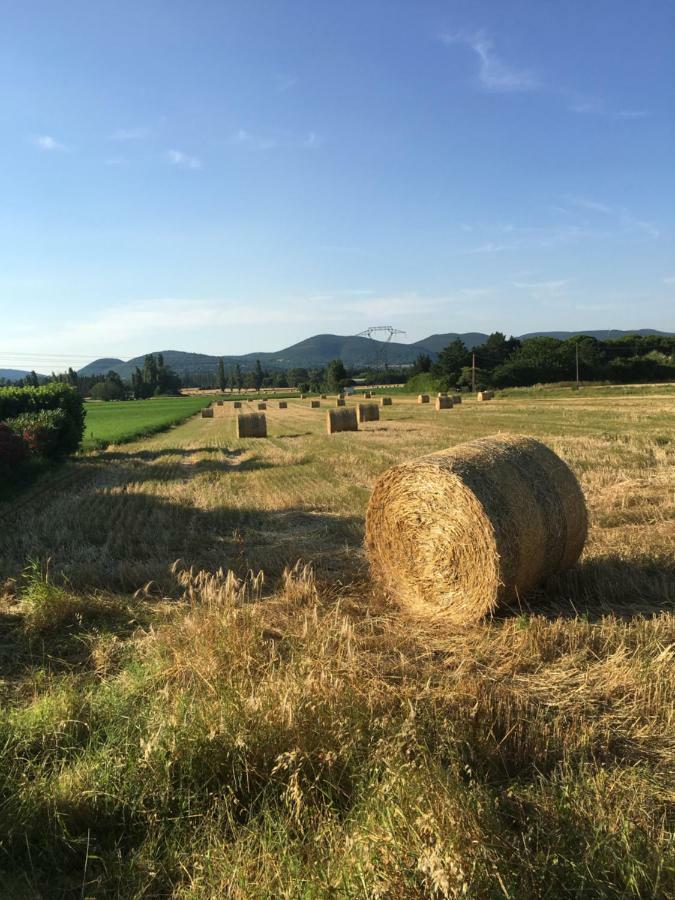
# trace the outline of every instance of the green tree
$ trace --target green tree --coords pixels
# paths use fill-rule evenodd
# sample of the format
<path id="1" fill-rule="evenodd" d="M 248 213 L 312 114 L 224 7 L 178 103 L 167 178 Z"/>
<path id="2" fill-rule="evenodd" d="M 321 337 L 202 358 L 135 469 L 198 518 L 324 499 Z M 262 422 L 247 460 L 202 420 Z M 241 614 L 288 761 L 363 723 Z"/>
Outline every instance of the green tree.
<path id="1" fill-rule="evenodd" d="M 410 373 L 413 377 L 418 374 L 430 372 L 432 365 L 432 359 L 427 353 L 420 353 L 417 357 L 413 365 Z"/>
<path id="2" fill-rule="evenodd" d="M 259 391 L 263 383 L 264 377 L 264 373 L 261 365 L 259 360 L 256 360 L 254 372 L 254 387 Z"/>
<path id="3" fill-rule="evenodd" d="M 224 392 L 227 385 L 224 364 L 223 360 L 219 358 L 217 369 L 218 383 L 219 391 Z"/>
<path id="4" fill-rule="evenodd" d="M 291 368 L 288 373 L 288 382 L 290 387 L 297 387 L 302 383 L 306 383 L 309 376 L 307 369 L 303 368 Z"/>
<path id="5" fill-rule="evenodd" d="M 477 365 L 486 370 L 490 371 L 507 361 L 511 355 L 519 348 L 520 342 L 518 339 L 511 337 L 507 340 L 502 332 L 494 332 L 489 336 L 485 342 L 474 349 Z"/>
<path id="6" fill-rule="evenodd" d="M 439 354 L 436 362 L 432 367 L 432 371 L 435 376 L 446 380 L 449 385 L 456 384 L 461 374 L 463 367 L 470 365 L 471 359 L 471 355 L 462 340 L 457 338 L 444 348 Z"/>
<path id="7" fill-rule="evenodd" d="M 326 369 L 325 381 L 326 387 L 329 392 L 337 392 L 344 384 L 347 379 L 347 372 L 341 359 L 335 359 L 330 362 Z"/>

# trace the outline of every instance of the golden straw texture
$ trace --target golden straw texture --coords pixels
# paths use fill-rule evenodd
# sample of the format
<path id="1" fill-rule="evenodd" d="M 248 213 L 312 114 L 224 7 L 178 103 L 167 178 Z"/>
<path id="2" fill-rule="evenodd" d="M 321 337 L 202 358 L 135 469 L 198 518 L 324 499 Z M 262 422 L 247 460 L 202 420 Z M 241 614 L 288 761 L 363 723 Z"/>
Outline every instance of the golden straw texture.
<path id="1" fill-rule="evenodd" d="M 250 413 L 246 414 L 241 414 L 237 416 L 237 438 L 252 437 L 267 437 L 267 432 L 266 417 L 265 413 Z"/>
<path id="2" fill-rule="evenodd" d="M 327 430 L 328 434 L 338 433 L 344 431 L 358 431 L 358 427 L 357 412 L 355 407 L 345 408 L 331 409 L 327 411 Z"/>
<path id="3" fill-rule="evenodd" d="M 583 550 L 587 531 L 587 515 L 583 493 L 573 473 L 553 451 L 535 439 L 517 436 L 497 435 L 469 442 L 392 467 L 377 480 L 366 513 L 366 546 L 372 573 L 406 610 L 418 617 L 437 619 L 453 625 L 475 622 L 504 603 L 537 588 L 548 577 L 573 566 Z"/>
<path id="4" fill-rule="evenodd" d="M 358 414 L 360 422 L 377 421 L 379 420 L 379 406 L 375 403 L 365 404 L 367 403 L 358 403 Z"/>

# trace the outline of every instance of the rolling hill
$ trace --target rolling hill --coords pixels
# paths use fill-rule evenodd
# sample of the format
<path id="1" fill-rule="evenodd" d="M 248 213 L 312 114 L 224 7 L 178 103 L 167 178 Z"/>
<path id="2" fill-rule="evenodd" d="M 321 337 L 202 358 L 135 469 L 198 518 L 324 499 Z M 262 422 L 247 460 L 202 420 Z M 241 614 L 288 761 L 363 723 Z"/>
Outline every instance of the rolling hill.
<path id="1" fill-rule="evenodd" d="M 347 367 L 359 368 L 373 365 L 385 347 L 384 343 L 364 337 L 324 334 L 313 336 L 276 352 L 256 352 L 233 356 L 220 357 L 206 354 L 171 350 L 162 351 L 166 364 L 179 374 L 214 372 L 221 357 L 227 369 L 239 364 L 243 370 L 251 370 L 258 359 L 264 369 L 320 368 L 339 357 Z M 428 353 L 433 358 L 452 341 L 459 337 L 471 349 L 481 344 L 488 336 L 480 332 L 435 334 L 411 344 L 390 342 L 386 345 L 387 359 L 390 365 L 411 365 L 420 353 Z M 98 359 L 79 370 L 82 375 L 104 374 L 112 369 L 125 379 L 129 379 L 136 366 L 142 369 L 144 357 L 140 356 L 127 361 L 111 358 Z M 614 339 L 631 334 L 646 335 L 668 333 L 650 329 L 637 329 L 633 331 L 566 331 L 528 333 L 519 337 L 548 336 L 563 339 L 580 334 L 586 334 L 601 339 Z"/>
<path id="2" fill-rule="evenodd" d="M 9 381 L 18 381 L 31 373 L 25 370 L 7 369 L 0 369 L 0 378 L 3 378 Z M 46 377 L 38 373 L 40 378 Z"/>

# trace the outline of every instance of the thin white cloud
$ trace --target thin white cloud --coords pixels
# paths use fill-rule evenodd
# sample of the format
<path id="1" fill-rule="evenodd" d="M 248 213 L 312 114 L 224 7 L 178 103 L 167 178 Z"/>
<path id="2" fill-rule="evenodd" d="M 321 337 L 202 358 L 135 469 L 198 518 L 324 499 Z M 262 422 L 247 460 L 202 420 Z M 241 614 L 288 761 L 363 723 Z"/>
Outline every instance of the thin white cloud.
<path id="1" fill-rule="evenodd" d="M 647 117 L 651 114 L 649 110 L 643 109 L 620 109 L 617 114 L 618 117 L 624 119 L 639 119 Z"/>
<path id="2" fill-rule="evenodd" d="M 668 276 L 663 278 L 662 280 L 665 285 L 670 286 L 675 286 L 675 275 L 673 276 Z"/>
<path id="3" fill-rule="evenodd" d="M 467 254 L 485 254 L 524 250 L 545 249 L 567 244 L 572 244 L 585 239 L 594 239 L 609 238 L 612 234 L 610 230 L 578 225 L 518 226 L 501 224 L 487 228 L 500 237 L 496 239 L 490 238 L 475 246 L 463 251 Z"/>
<path id="4" fill-rule="evenodd" d="M 274 76 L 275 86 L 275 93 L 281 94 L 287 92 L 297 85 L 298 81 L 298 77 L 288 74 L 277 74 Z"/>
<path id="5" fill-rule="evenodd" d="M 653 239 L 660 237 L 660 230 L 654 223 L 637 217 L 624 207 L 613 206 L 584 197 L 572 197 L 567 200 L 571 206 L 613 219 L 623 233 L 638 233 Z"/>
<path id="6" fill-rule="evenodd" d="M 613 108 L 601 98 L 596 97 L 582 96 L 574 92 L 563 89 L 559 92 L 567 99 L 567 107 L 569 111 L 581 115 L 592 115 L 621 120 L 635 120 L 647 117 L 652 113 L 647 109 L 641 108 L 637 109 L 627 108 Z"/>
<path id="7" fill-rule="evenodd" d="M 518 281 L 514 282 L 514 286 L 518 288 L 535 292 L 553 294 L 559 293 L 566 288 L 570 281 L 569 279 L 557 279 L 559 280 L 536 281 Z"/>
<path id="8" fill-rule="evenodd" d="M 302 142 L 302 146 L 306 149 L 311 149 L 309 150 L 317 149 L 323 145 L 324 139 L 320 136 L 314 132 L 309 132 L 306 138 Z"/>
<path id="9" fill-rule="evenodd" d="M 275 149 L 297 149 L 316 150 L 323 145 L 325 139 L 312 130 L 304 136 L 280 135 L 265 135 L 251 132 L 242 128 L 235 133 L 230 140 L 231 144 L 253 151 L 267 151 Z"/>
<path id="10" fill-rule="evenodd" d="M 448 45 L 454 45 L 461 44 L 471 49 L 477 58 L 479 67 L 478 74 L 478 80 L 481 87 L 486 91 L 502 93 L 535 91 L 541 88 L 541 83 L 538 77 L 531 71 L 515 67 L 502 60 L 496 53 L 494 41 L 487 36 L 485 32 L 481 31 L 472 34 L 461 32 L 441 35 L 441 40 Z"/>
<path id="11" fill-rule="evenodd" d="M 68 147 L 64 144 L 58 141 L 49 135 L 43 135 L 33 138 L 33 144 L 39 149 L 46 152 L 64 152 L 68 150 Z"/>
<path id="12" fill-rule="evenodd" d="M 124 142 L 128 141 L 143 140 L 151 135 L 151 130 L 146 127 L 138 127 L 134 128 L 125 128 L 117 129 L 111 136 L 111 140 L 116 141 Z"/>
<path id="13" fill-rule="evenodd" d="M 253 150 L 270 150 L 275 148 L 279 145 L 277 139 L 269 137 L 264 137 L 252 133 L 244 129 L 239 129 L 232 139 L 232 143 Z"/>
<path id="14" fill-rule="evenodd" d="M 166 155 L 170 164 L 177 167 L 192 170 L 198 170 L 203 168 L 203 164 L 200 158 L 195 156 L 190 155 L 178 150 L 172 149 L 167 151 Z"/>
<path id="15" fill-rule="evenodd" d="M 495 42 L 483 29 L 475 32 L 462 31 L 440 35 L 440 40 L 448 46 L 461 45 L 466 47 L 474 53 L 478 63 L 478 84 L 485 91 L 496 93 L 511 93 L 541 91 L 560 96 L 567 102 L 567 107 L 571 112 L 582 115 L 597 115 L 615 119 L 632 120 L 644 118 L 650 115 L 650 111 L 642 108 L 612 108 L 601 98 L 585 96 L 567 88 L 547 85 L 538 74 L 529 69 L 521 68 L 507 62 L 499 56 L 495 48 Z"/>

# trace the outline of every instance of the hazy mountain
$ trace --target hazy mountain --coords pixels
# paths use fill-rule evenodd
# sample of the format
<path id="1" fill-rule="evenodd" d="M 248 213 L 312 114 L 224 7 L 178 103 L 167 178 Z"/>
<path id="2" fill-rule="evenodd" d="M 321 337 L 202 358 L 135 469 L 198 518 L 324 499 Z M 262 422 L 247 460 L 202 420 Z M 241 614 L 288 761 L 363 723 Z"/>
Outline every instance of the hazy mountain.
<path id="1" fill-rule="evenodd" d="M 30 374 L 30 372 L 28 371 L 12 369 L 0 369 L 0 377 L 12 381 L 17 381 L 21 379 Z M 41 375 L 40 375 L 40 377 L 46 377 Z"/>
<path id="2" fill-rule="evenodd" d="M 484 342 L 489 335 L 476 332 L 470 333 L 457 333 L 435 334 L 416 342 L 412 346 L 417 347 L 420 352 L 438 353 L 454 340 L 458 338 L 462 340 L 467 348 L 470 350 Z"/>
<path id="3" fill-rule="evenodd" d="M 111 370 L 117 370 L 117 367 L 126 365 L 125 361 L 117 358 L 100 358 L 88 364 L 79 370 L 79 374 L 86 375 L 86 376 L 104 374 Z"/>
<path id="4" fill-rule="evenodd" d="M 411 364 L 421 352 L 425 352 L 434 357 L 454 339 L 460 338 L 470 350 L 484 341 L 488 336 L 480 332 L 435 334 L 411 344 L 375 341 L 366 337 L 325 334 L 311 337 L 277 352 L 256 352 L 235 356 L 219 356 L 171 350 L 162 351 L 165 363 L 179 374 L 215 371 L 221 357 L 227 370 L 238 363 L 245 371 L 253 368 L 257 359 L 265 369 L 314 368 L 325 367 L 332 359 L 341 358 L 347 367 L 367 367 L 382 361 L 384 352 L 389 365 Z M 140 356 L 127 361 L 110 358 L 96 360 L 79 370 L 82 375 L 104 374 L 112 369 L 128 380 L 136 367 L 143 368 L 144 357 Z M 564 339 L 579 334 L 586 334 L 601 339 L 614 339 L 631 334 L 668 334 L 651 329 L 640 329 L 632 331 L 621 331 L 535 332 L 519 337 L 549 336 Z"/>
<path id="5" fill-rule="evenodd" d="M 670 336 L 672 332 L 665 332 L 653 329 L 615 330 L 608 330 L 555 331 L 527 333 L 519 336 L 522 339 L 541 336 L 555 338 L 561 340 L 565 340 L 571 337 L 582 335 L 593 337 L 599 340 L 616 340 L 626 336 L 633 335 L 645 336 L 654 335 Z"/>
<path id="6" fill-rule="evenodd" d="M 215 371 L 219 358 L 223 358 L 226 370 L 239 363 L 243 370 L 251 370 L 258 359 L 265 369 L 316 368 L 323 367 L 333 359 L 341 358 L 346 365 L 355 367 L 373 365 L 386 346 L 387 360 L 390 364 L 412 363 L 421 351 L 418 346 L 391 342 L 387 344 L 358 336 L 318 335 L 276 352 L 262 352 L 220 357 L 203 354 L 169 350 L 162 351 L 165 363 L 178 373 Z M 104 373 L 111 369 L 119 373 L 122 378 L 128 379 L 136 367 L 143 368 L 144 357 L 140 356 L 125 362 L 118 360 L 97 360 L 80 369 L 80 374 L 90 375 Z"/>

